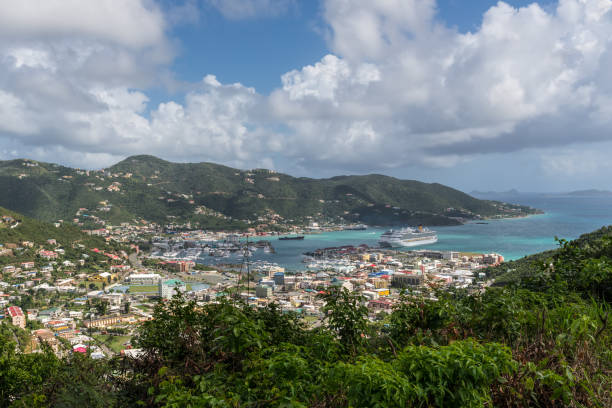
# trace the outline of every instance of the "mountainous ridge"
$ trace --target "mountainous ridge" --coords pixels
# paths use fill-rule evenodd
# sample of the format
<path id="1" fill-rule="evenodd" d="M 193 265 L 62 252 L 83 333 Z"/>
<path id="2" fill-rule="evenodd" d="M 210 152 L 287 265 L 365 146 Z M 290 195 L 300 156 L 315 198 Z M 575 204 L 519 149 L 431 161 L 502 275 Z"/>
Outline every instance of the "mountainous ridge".
<path id="1" fill-rule="evenodd" d="M 477 199 L 462 192 L 437 183 L 424 183 L 413 180 L 404 180 L 382 175 L 346 175 L 323 179 L 296 177 L 266 169 L 241 170 L 213 163 L 173 163 L 153 156 L 142 155 L 129 157 L 103 170 L 85 170 L 24 159 L 0 162 L 0 189 L 5 192 L 0 199 L 0 205 L 42 220 L 72 219 L 82 224 L 144 220 L 159 222 L 190 222 L 204 228 L 244 228 L 249 225 L 303 224 L 313 220 L 335 222 L 363 222 L 373 224 L 402 224 L 453 225 L 465 220 L 498 216 L 525 215 L 536 211 L 527 207 Z"/>

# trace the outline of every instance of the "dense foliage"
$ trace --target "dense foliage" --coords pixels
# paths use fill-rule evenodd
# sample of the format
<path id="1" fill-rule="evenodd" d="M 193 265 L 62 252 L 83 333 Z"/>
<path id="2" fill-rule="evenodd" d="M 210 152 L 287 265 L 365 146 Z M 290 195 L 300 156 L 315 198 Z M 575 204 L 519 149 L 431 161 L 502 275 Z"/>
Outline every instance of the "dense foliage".
<path id="1" fill-rule="evenodd" d="M 537 287 L 544 287 L 555 282 L 560 285 L 564 281 L 570 288 L 589 292 L 604 298 L 609 302 L 612 298 L 612 288 L 610 288 L 610 279 L 612 256 L 612 226 L 607 226 L 581 236 L 574 241 L 558 240 L 560 248 L 532 255 L 491 268 L 486 273 L 491 278 L 495 278 L 495 284 L 499 286 L 529 281 Z M 533 270 L 540 270 L 545 272 L 534 275 Z"/>
<path id="2" fill-rule="evenodd" d="M 508 205 L 476 199 L 459 191 L 436 183 L 430 184 L 378 175 L 336 177 L 328 179 L 297 178 L 261 169 L 244 171 L 210 163 L 172 163 L 150 156 L 135 156 L 126 159 L 103 172 L 89 172 L 51 164 L 20 160 L 0 162 L 0 205 L 39 219 L 51 221 L 59 219 L 73 219 L 79 208 L 87 208 L 79 221 L 88 222 L 94 216 L 114 222 L 142 219 L 163 223 L 173 220 L 216 229 L 229 228 L 244 228 L 249 225 L 239 220 L 256 220 L 262 216 L 267 224 L 276 213 L 283 217 L 283 222 L 292 223 L 305 222 L 309 216 L 319 216 L 331 221 L 343 219 L 376 224 L 413 224 L 440 225 L 459 224 L 455 217 L 473 218 L 476 213 L 485 216 L 517 214 L 532 212 L 526 207 Z M 118 183 L 116 192 L 109 190 L 113 183 Z"/>
<path id="3" fill-rule="evenodd" d="M 129 246 L 115 241 L 107 241 L 102 237 L 86 235 L 75 226 L 68 223 L 62 223 L 57 226 L 46 222 L 35 220 L 4 208 L 0 207 L 0 217 L 10 217 L 12 221 L 5 223 L 0 223 L 0 245 L 7 247 L 12 244 L 18 248 L 11 250 L 10 255 L 0 256 L 0 267 L 7 265 L 18 265 L 22 262 L 33 261 L 49 263 L 38 256 L 41 249 L 52 250 L 62 247 L 63 253 L 59 259 L 61 261 L 68 260 L 74 263 L 81 259 L 84 252 L 89 257 L 86 265 L 75 267 L 85 273 L 96 271 L 98 265 L 103 265 L 107 263 L 108 258 L 101 253 L 93 252 L 94 248 L 109 252 L 129 251 Z M 24 246 L 22 242 L 31 242 L 32 246 Z M 55 244 L 50 244 L 47 240 L 55 240 Z"/>
<path id="4" fill-rule="evenodd" d="M 76 355 L 61 361 L 46 353 L 30 355 L 16 353 L 11 334 L 1 333 L 0 378 L 4 406 L 66 406 L 89 405 L 192 407 L 521 407 L 612 407 L 612 331 L 609 324 L 611 276 L 608 257 L 612 248 L 607 232 L 591 239 L 588 245 L 564 242 L 554 258 L 514 284 L 470 293 L 460 291 L 404 294 L 391 313 L 382 318 L 369 320 L 361 298 L 345 291 L 334 290 L 323 295 L 325 323 L 315 328 L 306 328 L 297 314 L 281 312 L 274 304 L 260 309 L 229 299 L 201 306 L 178 297 L 156 307 L 153 320 L 144 323 L 135 342 L 146 354 L 137 360 L 118 358 L 96 366 Z M 45 377 L 41 367 L 48 367 Z"/>

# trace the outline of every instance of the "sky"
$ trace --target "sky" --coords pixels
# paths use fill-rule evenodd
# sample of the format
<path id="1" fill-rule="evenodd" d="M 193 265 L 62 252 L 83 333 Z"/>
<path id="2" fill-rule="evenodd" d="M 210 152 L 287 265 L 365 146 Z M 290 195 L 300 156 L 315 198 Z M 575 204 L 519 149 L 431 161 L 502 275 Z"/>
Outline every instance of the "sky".
<path id="1" fill-rule="evenodd" d="M 85 168 L 103 168 L 134 154 L 151 154 L 177 163 L 210 161 L 245 169 L 265 167 L 298 176 L 327 177 L 342 174 L 382 173 L 401 178 L 443 183 L 465 191 L 480 190 L 564 191 L 588 188 L 612 189 L 612 0 L 507 1 L 469 0 L 69 0 L 0 0 L 0 160 L 27 158 Z"/>

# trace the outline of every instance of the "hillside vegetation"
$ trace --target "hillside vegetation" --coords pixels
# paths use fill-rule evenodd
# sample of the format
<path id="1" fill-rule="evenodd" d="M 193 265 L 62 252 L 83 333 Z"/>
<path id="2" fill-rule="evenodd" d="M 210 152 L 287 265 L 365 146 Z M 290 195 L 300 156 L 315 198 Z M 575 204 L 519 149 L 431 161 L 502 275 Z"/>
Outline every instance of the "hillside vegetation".
<path id="1" fill-rule="evenodd" d="M 513 284 L 525 280 L 533 279 L 533 269 L 547 269 L 552 265 L 561 261 L 566 258 L 574 256 L 574 253 L 579 252 L 585 260 L 605 258 L 612 258 L 612 226 L 607 226 L 583 235 L 573 241 L 559 240 L 559 248 L 527 256 L 517 260 L 506 262 L 498 266 L 487 269 L 488 276 L 495 279 L 495 284 L 499 286 Z M 575 275 L 563 277 L 565 279 L 575 281 L 581 281 L 582 277 L 578 275 L 579 270 L 583 269 L 588 266 L 580 264 L 576 266 Z M 611 288 L 600 287 L 604 290 L 612 292 Z M 612 300 L 608 297 L 608 301 Z"/>
<path id="2" fill-rule="evenodd" d="M 456 224 L 463 220 L 485 217 L 526 215 L 536 211 L 526 207 L 476 199 L 462 192 L 436 183 L 430 184 L 380 175 L 342 176 L 325 179 L 298 178 L 262 169 L 245 171 L 211 163 L 172 163 L 150 156 L 133 156 L 105 170 L 89 171 L 27 160 L 0 161 L 0 205 L 42 220 L 75 219 L 84 224 L 94 226 L 102 221 L 118 222 L 144 219 L 157 222 L 191 222 L 196 226 L 210 228 L 244 228 L 250 224 L 302 224 L 311 220 L 337 222 L 361 222 L 373 224 L 413 224 L 442 225 Z"/>
<path id="3" fill-rule="evenodd" d="M 99 237 L 93 237 L 83 233 L 75 226 L 70 224 L 60 223 L 56 225 L 46 222 L 33 219 L 13 211 L 0 207 L 0 244 L 13 243 L 18 244 L 24 241 L 32 242 L 35 246 L 46 245 L 48 239 L 53 239 L 61 246 L 70 246 L 74 243 L 79 242 L 93 247 L 98 246 L 101 248 L 107 245 L 104 239 Z"/>
<path id="4" fill-rule="evenodd" d="M 461 292 L 406 293 L 390 314 L 368 319 L 363 299 L 344 290 L 323 293 L 325 325 L 306 329 L 297 315 L 284 313 L 273 304 L 260 309 L 229 299 L 201 306 L 177 297 L 156 307 L 153 320 L 145 322 L 133 343 L 145 353 L 136 359 L 118 357 L 102 363 L 77 354 L 59 359 L 49 352 L 27 355 L 16 350 L 15 343 L 23 334 L 0 327 L 0 407 L 86 406 L 221 407 L 603 407 L 612 407 L 612 332 L 609 321 L 612 280 L 612 244 L 606 231 L 583 238 L 582 243 L 566 243 L 548 265 L 530 270 L 529 277 L 519 277 L 512 286 L 492 287 L 472 294 Z"/>

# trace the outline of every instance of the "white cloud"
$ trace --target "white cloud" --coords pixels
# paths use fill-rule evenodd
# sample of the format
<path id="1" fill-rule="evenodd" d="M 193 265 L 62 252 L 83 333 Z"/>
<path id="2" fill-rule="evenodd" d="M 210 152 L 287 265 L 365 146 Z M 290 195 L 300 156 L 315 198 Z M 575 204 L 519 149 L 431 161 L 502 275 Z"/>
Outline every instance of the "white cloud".
<path id="1" fill-rule="evenodd" d="M 21 0 L 17 1 L 7 0 L 0 0 L 0 36 L 4 38 L 31 39 L 67 37 L 79 36 L 97 40 L 105 40 L 134 48 L 154 46 L 164 39 L 165 22 L 161 12 L 154 4 L 145 0 L 100 0 L 92 1 L 70 0 Z"/>
<path id="2" fill-rule="evenodd" d="M 324 2 L 324 15 L 330 27 L 330 42 L 334 50 L 344 57 L 354 60 L 379 59 L 401 50 L 404 45 L 406 37 L 426 35 L 430 32 L 432 19 L 435 13 L 436 0 L 334 0 Z"/>
<path id="3" fill-rule="evenodd" d="M 281 79 L 283 84 L 283 91 L 287 92 L 290 100 L 294 101 L 308 98 L 312 98 L 318 100 L 327 100 L 332 102 L 336 102 L 336 90 L 341 87 L 344 88 L 355 85 L 361 86 L 365 86 L 372 82 L 380 80 L 380 74 L 376 66 L 369 64 L 362 64 L 358 66 L 356 70 L 352 70 L 347 62 L 333 55 L 326 55 L 322 60 L 314 65 L 305 66 L 301 71 L 294 70 L 283 75 Z"/>
<path id="4" fill-rule="evenodd" d="M 152 3 L 144 0 L 129 2 L 61 3 L 53 18 L 34 9 L 29 18 L 22 6 L 6 12 L 16 22 L 0 27 L 0 137 L 3 152 L 24 151 L 43 157 L 45 151 L 73 160 L 83 151 L 96 163 L 132 154 L 149 153 L 176 160 L 209 160 L 245 167 L 292 162 L 304 167 L 326 167 L 354 171 L 410 167 L 450 167 L 479 155 L 608 140 L 612 119 L 612 0 L 561 0 L 555 9 L 544 9 L 536 4 L 518 9 L 501 1 L 484 14 L 481 26 L 469 33 L 460 33 L 436 20 L 434 0 L 325 0 L 322 9 L 328 30 L 330 53 L 317 62 L 289 71 L 281 77 L 281 86 L 267 97 L 241 84 L 224 84 L 209 74 L 180 101 L 169 100 L 149 110 L 146 88 L 161 79 L 174 54 L 166 33 L 168 16 Z M 210 0 L 228 19 L 285 13 L 293 2 L 280 0 Z M 562 154 L 539 157 L 549 169 L 556 156 L 567 162 Z M 8 4 L 0 0 L 0 22 L 9 17 L 2 13 Z M 68 6 L 73 5 L 74 15 L 66 16 Z"/>
<path id="5" fill-rule="evenodd" d="M 340 162 L 359 170 L 366 160 L 392 166 L 421 165 L 434 166 L 457 162 L 480 153 L 513 151 L 525 148 L 564 145 L 580 139 L 585 142 L 609 138 L 611 100 L 612 26 L 612 0 L 561 0 L 556 11 L 548 12 L 536 4 L 517 9 L 501 2 L 487 11 L 478 30 L 464 34 L 445 28 L 435 20 L 435 3 L 431 1 L 370 0 L 366 1 L 325 0 L 324 14 L 330 27 L 329 42 L 336 55 L 328 55 L 319 62 L 284 74 L 282 88 L 271 95 L 270 103 L 278 118 L 288 123 L 293 132 L 291 146 L 302 161 L 312 161 L 322 165 L 335 165 Z M 369 137 L 354 137 L 356 128 L 368 130 Z M 359 74 L 367 66 L 371 80 L 361 81 Z"/>

